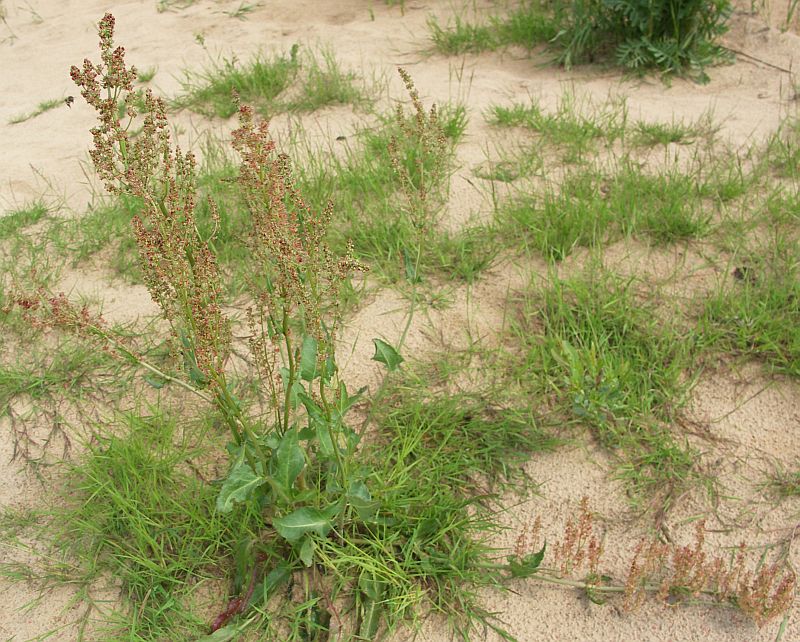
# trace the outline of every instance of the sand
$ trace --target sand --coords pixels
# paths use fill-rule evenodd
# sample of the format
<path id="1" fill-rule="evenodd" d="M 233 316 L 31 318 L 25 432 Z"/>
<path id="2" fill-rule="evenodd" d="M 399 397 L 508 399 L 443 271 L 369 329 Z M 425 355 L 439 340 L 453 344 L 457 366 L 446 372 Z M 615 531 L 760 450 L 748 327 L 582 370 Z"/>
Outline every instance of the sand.
<path id="1" fill-rule="evenodd" d="M 491 201 L 475 185 L 474 169 L 485 162 L 489 129 L 480 116 L 490 103 L 539 97 L 545 107 L 554 107 L 564 91 L 575 91 L 600 103 L 613 96 L 626 95 L 631 118 L 651 121 L 694 120 L 711 111 L 733 149 L 758 141 L 773 132 L 793 105 L 793 67 L 800 52 L 795 19 L 785 33 L 786 0 L 755 7 L 740 3 L 724 42 L 740 53 L 736 64 L 711 69 L 707 86 L 676 79 L 668 86 L 653 78 L 631 80 L 614 71 L 556 69 L 518 50 L 450 58 L 429 53 L 425 25 L 429 15 L 451 15 L 452 0 L 408 0 L 404 12 L 376 0 L 271 0 L 259 4 L 243 21 L 226 16 L 242 2 L 201 0 L 184 9 L 159 12 L 155 0 L 108 3 L 91 0 L 3 0 L 5 18 L 0 33 L 0 213 L 42 197 L 62 217 L 78 216 L 99 191 L 86 164 L 93 114 L 82 105 L 62 106 L 14 126 L 8 120 L 46 100 L 78 94 L 68 75 L 69 65 L 96 54 L 96 21 L 110 8 L 117 18 L 117 41 L 126 45 L 129 60 L 141 68 L 158 67 L 153 86 L 167 96 L 178 91 L 181 69 L 202 67 L 213 56 L 234 54 L 242 60 L 257 51 L 288 50 L 294 42 L 330 45 L 344 66 L 391 79 L 393 96 L 403 95 L 393 67 L 402 64 L 410 70 L 425 102 L 461 99 L 472 116 L 453 179 L 445 226 L 456 229 L 491 216 Z M 755 486 L 771 466 L 793 467 L 800 451 L 800 384 L 768 377 L 759 368 L 724 364 L 706 373 L 693 393 L 689 417 L 720 440 L 704 443 L 703 461 L 727 490 L 713 506 L 703 494 L 688 496 L 665 520 L 677 542 L 691 540 L 690 516 L 706 515 L 715 546 L 782 544 L 796 568 L 799 558 L 794 541 L 799 503 L 788 501 L 778 507 Z M 485 595 L 486 602 L 520 641 L 751 641 L 776 639 L 777 623 L 759 630 L 732 609 L 648 605 L 633 614 L 593 604 L 575 592 L 519 581 L 510 593 Z M 512 530 L 498 545 L 511 545 L 516 530 L 540 514 L 545 535 L 554 538 L 584 495 L 602 518 L 607 544 L 607 562 L 616 575 L 624 575 L 625 560 L 647 525 L 636 520 L 607 455 L 595 446 L 583 444 L 538 457 L 526 467 L 533 478 L 542 481 L 541 494 L 516 506 L 503 517 Z M 507 316 L 507 295 L 520 287 L 531 272 L 546 276 L 545 264 L 520 266 L 501 261 L 473 288 L 455 289 L 449 311 L 418 315 L 408 337 L 409 350 L 423 353 L 443 344 L 464 345 L 471 336 L 491 342 Z M 0 581 L 0 637 L 24 641 L 63 625 L 51 640 L 76 640 L 70 588 L 59 589 L 38 602 L 36 587 Z M 349 322 L 343 338 L 344 370 L 353 387 L 376 384 L 377 376 L 370 339 L 377 334 L 392 342 L 401 334 L 404 302 L 390 289 L 375 293 Z M 676 296 L 703 290 L 726 272 L 696 252 L 680 258 L 672 252 L 622 244 L 606 257 L 618 272 L 644 272 L 654 281 L 685 269 L 690 276 Z M 152 316 L 155 308 L 143 288 L 115 281 L 94 261 L 64 273 L 63 290 L 102 301 L 107 319 L 125 321 Z M 45 490 L 12 455 L 8 422 L 0 419 L 0 507 L 34 506 Z M 334 108 L 301 118 L 304 126 L 321 142 L 350 132 L 357 118 Z M 229 127 L 183 112 L 177 119 L 190 145 L 206 127 L 223 132 Z M 416 639 L 434 642 L 450 639 L 442 622 L 430 618 Z M 793 607 L 783 640 L 800 639 L 800 609 Z M 276 134 L 285 134 L 288 120 L 276 119 Z M 474 639 L 499 640 L 491 633 Z"/>

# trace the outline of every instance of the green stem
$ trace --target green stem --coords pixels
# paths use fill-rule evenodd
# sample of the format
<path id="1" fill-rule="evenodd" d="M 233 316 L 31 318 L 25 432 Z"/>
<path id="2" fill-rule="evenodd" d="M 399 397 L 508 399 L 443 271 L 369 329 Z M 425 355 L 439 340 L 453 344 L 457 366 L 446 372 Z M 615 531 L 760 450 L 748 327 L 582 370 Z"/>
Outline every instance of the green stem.
<path id="1" fill-rule="evenodd" d="M 398 353 L 401 351 L 406 339 L 412 323 L 416 309 L 417 291 L 419 268 L 421 260 L 422 250 L 422 238 L 421 234 L 417 244 L 417 253 L 415 261 L 414 275 L 414 279 L 412 283 L 411 301 L 404 329 L 402 333 L 396 349 Z"/>
<path id="2" fill-rule="evenodd" d="M 555 577 L 545 574 L 536 573 L 526 576 L 526 579 L 531 579 L 562 586 L 601 593 L 626 593 L 626 586 L 612 585 L 607 586 L 586 582 Z M 696 593 L 716 598 L 716 600 L 720 600 L 725 597 L 718 591 L 710 589 L 702 589 Z M 643 584 L 639 588 L 649 593 L 657 593 L 662 590 L 662 586 L 651 584 Z M 670 587 L 671 590 L 676 590 L 682 587 Z"/>
<path id="3" fill-rule="evenodd" d="M 133 362 L 168 382 L 175 384 L 194 394 L 208 403 L 213 403 L 213 398 L 190 384 L 182 380 L 167 374 L 155 366 L 144 360 L 97 326 L 88 326 L 89 331 L 107 341 L 115 350 L 123 355 L 129 360 Z"/>
<path id="4" fill-rule="evenodd" d="M 282 435 L 288 431 L 291 412 L 291 395 L 294 383 L 295 375 L 295 362 L 293 352 L 292 343 L 289 334 L 289 327 L 288 310 L 284 307 L 282 322 L 282 332 L 287 352 L 288 373 L 284 401 Z"/>

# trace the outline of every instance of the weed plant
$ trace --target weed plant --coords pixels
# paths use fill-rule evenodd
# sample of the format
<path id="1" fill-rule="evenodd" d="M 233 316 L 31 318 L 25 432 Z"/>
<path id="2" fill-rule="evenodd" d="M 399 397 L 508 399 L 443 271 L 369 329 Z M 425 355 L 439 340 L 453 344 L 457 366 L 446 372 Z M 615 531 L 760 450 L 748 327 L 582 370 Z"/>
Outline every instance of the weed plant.
<path id="1" fill-rule="evenodd" d="M 564 162 L 580 164 L 594 147 L 594 143 L 602 140 L 609 144 L 622 137 L 626 129 L 627 111 L 624 104 L 610 104 L 600 107 L 589 104 L 580 104 L 572 93 L 567 92 L 562 95 L 555 113 L 546 113 L 537 102 L 533 102 L 529 105 L 515 104 L 509 107 L 496 105 L 491 107 L 487 119 L 490 124 L 502 127 L 523 127 L 539 134 L 543 143 L 561 151 Z"/>
<path id="2" fill-rule="evenodd" d="M 564 281 L 555 279 L 549 288 L 528 292 L 513 332 L 523 346 L 516 372 L 521 385 L 542 399 L 552 395 L 565 416 L 588 427 L 601 445 L 621 454 L 619 475 L 628 482 L 637 498 L 669 503 L 686 483 L 699 480 L 693 464 L 697 453 L 669 430 L 670 426 L 691 382 L 693 337 L 675 327 L 663 327 L 656 314 L 635 295 L 634 284 L 602 272 Z M 541 379 L 528 379 L 524 373 L 541 372 Z"/>
<path id="3" fill-rule="evenodd" d="M 455 147 L 463 135 L 467 122 L 465 109 L 461 106 L 446 106 L 428 111 L 421 103 L 415 89 L 411 88 L 417 98 L 412 101 L 412 114 L 400 105 L 393 113 L 381 115 L 375 127 L 362 129 L 356 136 L 356 143 L 343 154 L 326 158 L 321 154 L 312 153 L 307 164 L 300 168 L 300 183 L 311 204 L 318 205 L 331 198 L 337 202 L 337 215 L 341 237 L 334 237 L 333 244 L 341 245 L 345 239 L 352 242 L 354 254 L 391 282 L 414 282 L 424 275 L 439 272 L 454 274 L 469 280 L 487 263 L 487 257 L 474 240 L 480 230 L 467 231 L 462 234 L 447 234 L 439 228 L 438 221 L 446 196 Z M 429 252 L 420 251 L 420 242 L 427 245 Z"/>
<path id="4" fill-rule="evenodd" d="M 11 124 L 18 124 L 37 117 L 48 111 L 63 105 L 65 100 L 61 99 L 49 99 L 39 103 L 35 109 L 27 113 L 22 113 L 12 117 L 8 122 Z"/>
<path id="5" fill-rule="evenodd" d="M 708 80 L 703 68 L 728 57 L 723 47 L 715 41 L 727 31 L 726 22 L 732 10 L 729 0 L 662 0 L 656 3 L 633 0 L 616 0 L 612 2 L 597 0 L 561 0 L 548 4 L 527 0 L 504 15 L 491 16 L 486 24 L 473 24 L 459 16 L 453 26 L 441 27 L 436 20 L 428 22 L 430 33 L 437 50 L 448 55 L 489 50 L 514 44 L 532 48 L 537 45 L 547 43 L 554 52 L 556 61 L 568 67 L 611 59 L 623 67 L 637 71 L 655 69 L 665 74 L 687 74 L 703 82 Z"/>
<path id="6" fill-rule="evenodd" d="M 25 228 L 35 224 L 47 216 L 48 210 L 47 206 L 40 201 L 23 207 L 6 212 L 0 217 L 0 241 L 4 241 L 12 238 Z"/>
<path id="7" fill-rule="evenodd" d="M 773 253 L 747 259 L 745 254 L 740 264 L 733 267 L 731 281 L 723 285 L 707 302 L 702 320 L 704 330 L 709 342 L 718 349 L 726 349 L 745 355 L 755 355 L 763 359 L 777 371 L 800 377 L 800 338 L 796 330 L 800 319 L 800 288 L 797 281 L 797 242 L 788 241 L 773 249 Z"/>
<path id="8" fill-rule="evenodd" d="M 500 206 L 499 214 L 502 228 L 508 234 L 516 235 L 522 232 L 532 248 L 551 260 L 560 261 L 569 256 L 577 246 L 596 247 L 603 242 L 612 241 L 622 236 L 643 236 L 658 245 L 703 236 L 709 228 L 710 218 L 705 212 L 694 178 L 672 170 L 659 175 L 647 175 L 629 163 L 615 174 L 605 176 L 591 169 L 581 169 L 566 175 L 558 187 L 547 186 L 541 196 L 523 195 L 510 199 Z"/>
<path id="9" fill-rule="evenodd" d="M 653 539 L 642 539 L 633 552 L 625 580 L 619 582 L 602 571 L 602 560 L 605 548 L 601 535 L 596 530 L 594 517 L 584 496 L 578 514 L 568 519 L 561 537 L 552 548 L 555 567 L 547 568 L 540 564 L 531 572 L 531 559 L 543 561 L 547 545 L 537 551 L 538 522 L 519 533 L 514 556 L 509 557 L 512 574 L 577 589 L 595 604 L 603 604 L 616 595 L 622 598 L 620 607 L 627 612 L 636 610 L 648 599 L 654 598 L 666 604 L 674 604 L 686 601 L 732 604 L 760 627 L 787 611 L 792 602 L 797 579 L 793 570 L 783 570 L 780 560 L 769 564 L 764 554 L 754 566 L 748 558 L 746 545 L 742 543 L 734 555 L 725 558 L 708 554 L 705 549 L 705 521 L 696 522 L 693 542 L 688 544 L 666 543 Z M 513 564 L 519 559 L 519 567 Z"/>
<path id="10" fill-rule="evenodd" d="M 459 14 L 455 16 L 453 24 L 442 27 L 438 21 L 432 18 L 428 22 L 430 36 L 437 51 L 447 55 L 456 55 L 466 53 L 476 53 L 514 45 L 530 49 L 555 37 L 558 31 L 558 27 L 551 13 L 547 11 L 539 0 L 525 0 L 505 15 L 492 15 L 486 24 L 472 24 Z"/>
<path id="11" fill-rule="evenodd" d="M 88 308 L 42 291 L 15 299 L 30 321 L 43 328 L 70 332 L 102 354 L 115 353 L 148 372 L 148 380 L 158 388 L 179 387 L 212 409 L 229 434 L 227 475 L 210 485 L 201 485 L 174 469 L 185 456 L 169 452 L 174 428 L 160 417 L 128 417 L 129 434 L 102 440 L 77 470 L 79 506 L 67 519 L 70 540 L 112 571 L 133 604 L 121 633 L 130 639 L 147 639 L 198 630 L 182 605 L 191 585 L 225 562 L 234 566 L 229 602 L 211 623 L 209 641 L 238 635 L 251 625 L 270 622 L 268 605 L 298 585 L 302 597 L 282 601 L 292 615 L 277 635 L 287 639 L 325 639 L 340 593 L 356 607 L 351 627 L 362 639 L 372 639 L 384 618 L 390 626 L 425 597 L 437 608 L 467 623 L 490 619 L 463 584 L 494 585 L 497 575 L 482 572 L 488 550 L 469 536 L 487 522 L 467 509 L 474 501 L 440 483 L 421 487 L 409 477 L 423 456 L 404 453 L 359 454 L 360 435 L 347 424 L 346 414 L 364 392 L 350 394 L 336 367 L 335 346 L 340 315 L 336 307 L 338 293 L 353 271 L 365 269 L 348 251 L 337 257 L 326 242 L 334 206 L 313 211 L 299 193 L 289 158 L 277 152 L 266 122 L 256 122 L 252 108 L 240 104 L 232 144 L 241 158 L 236 188 L 250 215 L 247 339 L 267 411 L 254 415 L 236 394 L 228 364 L 232 342 L 231 320 L 223 310 L 223 287 L 215 240 L 224 223 L 215 199 L 206 200 L 211 227 L 201 224 L 195 157 L 172 144 L 164 102 L 146 89 L 141 97 L 133 88 L 137 70 L 126 66 L 124 49 L 113 45 L 114 17 L 107 13 L 99 24 L 101 64 L 88 61 L 70 71 L 85 100 L 99 115 L 90 156 L 106 190 L 133 203 L 131 221 L 142 277 L 169 328 L 170 361 L 157 365 Z M 431 202 L 443 178 L 444 139 L 437 124 L 437 110 L 424 113 L 414 92 L 415 117 L 398 111 L 398 131 L 386 144 L 392 170 L 407 201 L 403 211 L 420 239 L 433 223 Z M 375 338 L 375 360 L 395 371 L 403 359 L 391 345 Z M 428 426 L 421 417 L 413 440 L 416 444 Z M 477 432 L 487 426 L 474 420 L 465 427 Z"/>

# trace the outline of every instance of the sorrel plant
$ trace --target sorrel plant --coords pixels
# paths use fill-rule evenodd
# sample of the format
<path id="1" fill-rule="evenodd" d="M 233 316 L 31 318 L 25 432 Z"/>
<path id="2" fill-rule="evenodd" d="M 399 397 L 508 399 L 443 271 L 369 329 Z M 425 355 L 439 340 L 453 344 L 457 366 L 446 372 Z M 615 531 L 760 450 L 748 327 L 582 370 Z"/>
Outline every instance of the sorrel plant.
<path id="1" fill-rule="evenodd" d="M 220 513 L 231 513 L 237 504 L 248 503 L 263 514 L 265 527 L 271 526 L 282 539 L 287 568 L 314 565 L 315 537 L 326 537 L 334 527 L 341 533 L 352 525 L 373 520 L 377 509 L 354 457 L 359 437 L 345 422 L 344 416 L 360 394 L 351 395 L 339 377 L 335 356 L 335 340 L 339 321 L 336 306 L 338 288 L 353 271 L 364 269 L 349 253 L 336 257 L 325 242 L 333 205 L 318 213 L 310 210 L 295 186 L 290 159 L 277 152 L 266 122 L 256 123 L 251 107 L 239 104 L 239 128 L 233 132 L 233 146 L 242 158 L 238 183 L 252 219 L 250 242 L 254 276 L 249 282 L 249 344 L 269 409 L 266 417 L 249 417 L 232 391 L 225 372 L 231 344 L 231 321 L 221 308 L 222 279 L 216 258 L 214 234 L 202 237 L 194 218 L 198 195 L 194 156 L 172 143 L 164 101 L 145 90 L 141 114 L 134 103 L 135 68 L 126 66 L 124 49 L 113 45 L 114 17 L 107 13 L 99 24 L 101 64 L 85 60 L 82 68 L 72 67 L 71 75 L 87 103 L 97 111 L 99 123 L 91 131 L 95 143 L 90 154 L 98 175 L 112 194 L 133 196 L 141 201 L 141 210 L 132 220 L 144 281 L 170 326 L 173 351 L 184 372 L 176 378 L 144 362 L 107 332 L 102 324 L 83 309 L 64 314 L 64 298 L 50 300 L 61 306 L 64 325 L 102 339 L 138 363 L 215 404 L 229 430 L 231 463 L 215 506 Z M 218 629 L 252 602 L 252 584 L 216 620 L 211 628 Z M 376 340 L 376 359 L 394 369 L 400 359 L 389 345 Z M 245 554 L 245 566 L 256 567 L 259 542 L 248 542 L 236 547 Z M 209 201 L 213 221 L 220 221 L 217 206 Z M 124 121 L 118 118 L 124 105 Z M 140 129 L 132 135 L 134 122 Z"/>

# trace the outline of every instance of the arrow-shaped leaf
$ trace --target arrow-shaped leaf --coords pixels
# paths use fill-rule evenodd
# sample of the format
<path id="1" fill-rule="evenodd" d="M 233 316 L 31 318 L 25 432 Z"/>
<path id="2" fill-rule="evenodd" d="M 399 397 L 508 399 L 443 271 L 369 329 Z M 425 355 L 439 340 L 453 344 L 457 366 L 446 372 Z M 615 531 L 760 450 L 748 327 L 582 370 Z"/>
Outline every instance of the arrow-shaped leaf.
<path id="1" fill-rule="evenodd" d="M 370 492 L 364 482 L 359 480 L 355 480 L 350 484 L 347 495 L 347 500 L 355 509 L 361 519 L 366 521 L 373 518 L 379 507 L 379 502 L 372 499 Z"/>
<path id="2" fill-rule="evenodd" d="M 397 352 L 393 346 L 382 340 L 374 337 L 373 342 L 375 346 L 375 354 L 372 359 L 373 360 L 384 364 L 390 372 L 395 370 L 404 360 L 402 356 Z"/>
<path id="3" fill-rule="evenodd" d="M 509 563 L 508 568 L 513 578 L 525 578 L 536 573 L 544 557 L 546 549 L 546 542 L 542 547 L 540 551 L 525 556 L 521 559 L 516 559 L 512 557 L 508 558 Z"/>
<path id="4" fill-rule="evenodd" d="M 288 496 L 290 493 L 291 489 L 296 479 L 301 472 L 305 464 L 305 458 L 304 453 L 298 442 L 298 435 L 295 429 L 290 429 L 283 436 L 275 454 L 275 479 L 282 487 Z"/>
<path id="5" fill-rule="evenodd" d="M 313 508 L 304 507 L 299 509 L 288 515 L 282 518 L 277 518 L 273 519 L 273 525 L 280 535 L 290 542 L 296 542 L 306 534 L 312 532 L 324 537 L 330 531 L 331 525 L 330 518 L 320 510 Z"/>
<path id="6" fill-rule="evenodd" d="M 227 513 L 232 510 L 234 503 L 246 501 L 253 492 L 266 481 L 262 476 L 257 475 L 249 465 L 243 461 L 238 461 L 231 470 L 221 489 L 216 502 L 216 509 L 222 513 Z"/>

